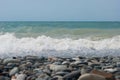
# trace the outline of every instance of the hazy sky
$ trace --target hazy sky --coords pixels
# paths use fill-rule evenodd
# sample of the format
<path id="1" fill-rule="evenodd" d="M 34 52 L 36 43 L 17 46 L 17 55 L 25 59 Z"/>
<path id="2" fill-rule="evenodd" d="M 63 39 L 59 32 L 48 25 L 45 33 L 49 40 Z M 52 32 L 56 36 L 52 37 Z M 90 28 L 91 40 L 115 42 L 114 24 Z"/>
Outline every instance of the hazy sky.
<path id="1" fill-rule="evenodd" d="M 19 21 L 25 20 L 28 21 L 61 21 L 94 21 L 120 21 L 120 0 L 0 0 L 0 21 L 6 20 L 11 21 L 11 20 L 16 21 L 16 20 Z"/>

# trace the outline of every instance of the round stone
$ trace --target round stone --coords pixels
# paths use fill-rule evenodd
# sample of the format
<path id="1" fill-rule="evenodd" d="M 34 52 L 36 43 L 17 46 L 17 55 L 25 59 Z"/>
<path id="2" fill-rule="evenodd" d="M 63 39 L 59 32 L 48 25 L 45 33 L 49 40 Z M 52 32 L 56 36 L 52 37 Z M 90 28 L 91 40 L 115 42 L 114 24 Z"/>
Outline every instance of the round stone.
<path id="1" fill-rule="evenodd" d="M 84 74 L 80 76 L 78 80 L 106 80 L 104 77 L 96 74 Z"/>

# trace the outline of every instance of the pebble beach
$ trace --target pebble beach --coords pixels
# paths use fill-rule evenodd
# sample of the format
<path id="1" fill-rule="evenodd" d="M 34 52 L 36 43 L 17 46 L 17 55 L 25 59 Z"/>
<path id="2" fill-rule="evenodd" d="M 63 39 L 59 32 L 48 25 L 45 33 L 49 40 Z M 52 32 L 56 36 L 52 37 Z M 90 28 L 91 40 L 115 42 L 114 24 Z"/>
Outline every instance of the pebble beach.
<path id="1" fill-rule="evenodd" d="M 42 57 L 27 55 L 29 56 L 20 57 L 19 55 L 18 57 L 6 58 L 0 59 L 0 80 L 120 80 L 120 56 L 112 57 L 113 56 L 97 57 L 81 57 L 83 56 L 67 58 L 57 57 Z"/>
<path id="2" fill-rule="evenodd" d="M 120 80 L 120 0 L 0 0 L 0 80 Z"/>

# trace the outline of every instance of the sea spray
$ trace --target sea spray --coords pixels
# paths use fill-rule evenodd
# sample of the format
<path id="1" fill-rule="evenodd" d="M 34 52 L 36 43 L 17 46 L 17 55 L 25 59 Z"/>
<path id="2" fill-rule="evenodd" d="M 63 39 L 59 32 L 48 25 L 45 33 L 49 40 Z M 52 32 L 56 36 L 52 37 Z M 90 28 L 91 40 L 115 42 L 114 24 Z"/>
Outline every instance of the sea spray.
<path id="1" fill-rule="evenodd" d="M 54 38 L 47 36 L 44 35 L 36 37 L 37 38 L 31 37 L 26 37 L 18 38 L 14 35 L 15 34 L 8 33 L 0 35 L 0 56 L 3 57 L 18 56 L 31 55 L 48 56 L 64 56 L 64 57 L 81 55 L 84 56 L 105 56 L 107 55 L 120 56 L 120 37 L 119 35 L 111 38 L 99 40 L 91 40 L 84 38 L 76 39 L 76 40 L 69 38 L 64 38 L 60 39 Z"/>

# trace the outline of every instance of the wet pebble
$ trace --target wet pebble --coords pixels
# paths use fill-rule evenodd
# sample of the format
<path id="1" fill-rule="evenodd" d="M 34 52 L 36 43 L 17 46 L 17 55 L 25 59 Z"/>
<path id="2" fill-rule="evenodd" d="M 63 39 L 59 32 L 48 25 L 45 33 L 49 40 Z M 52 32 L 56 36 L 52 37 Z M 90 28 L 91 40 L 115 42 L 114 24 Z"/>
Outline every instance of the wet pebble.
<path id="1" fill-rule="evenodd" d="M 18 67 L 14 67 L 9 73 L 10 76 L 14 75 L 19 72 L 19 71 Z"/>

